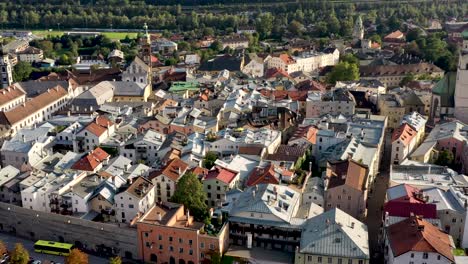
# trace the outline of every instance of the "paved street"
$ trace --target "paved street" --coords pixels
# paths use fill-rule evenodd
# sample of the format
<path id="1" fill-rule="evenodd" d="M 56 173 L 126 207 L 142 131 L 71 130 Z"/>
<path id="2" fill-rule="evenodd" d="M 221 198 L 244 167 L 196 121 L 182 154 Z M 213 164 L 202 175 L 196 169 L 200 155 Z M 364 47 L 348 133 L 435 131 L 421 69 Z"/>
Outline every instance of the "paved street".
<path id="1" fill-rule="evenodd" d="M 379 240 L 382 221 L 382 208 L 388 186 L 391 154 L 391 133 L 387 132 L 385 136 L 385 146 L 380 169 L 380 176 L 377 177 L 372 195 L 372 196 L 368 201 L 368 215 L 366 224 L 368 225 L 370 250 L 371 256 L 371 264 L 379 264 L 383 263 L 383 257 L 380 253 L 380 245 Z"/>
<path id="2" fill-rule="evenodd" d="M 31 257 L 37 260 L 46 261 L 44 260 L 53 261 L 59 263 L 64 263 L 64 257 L 44 254 L 34 252 L 34 247 L 33 249 L 34 242 L 32 241 L 20 238 L 4 233 L 0 233 L 0 240 L 4 242 L 7 246 L 10 251 L 13 250 L 15 243 L 19 243 L 23 244 L 28 251 Z M 93 256 L 89 256 L 89 263 L 94 264 L 107 264 L 109 260 Z"/>

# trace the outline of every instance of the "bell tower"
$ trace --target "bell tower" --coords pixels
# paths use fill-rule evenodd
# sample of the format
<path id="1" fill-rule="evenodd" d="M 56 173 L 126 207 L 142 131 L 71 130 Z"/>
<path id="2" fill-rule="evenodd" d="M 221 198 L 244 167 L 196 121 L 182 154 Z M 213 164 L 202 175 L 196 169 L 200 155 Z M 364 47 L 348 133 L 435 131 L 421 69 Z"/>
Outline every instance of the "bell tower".
<path id="1" fill-rule="evenodd" d="M 148 27 L 146 23 L 145 23 L 143 27 L 145 31 L 145 34 L 141 40 L 141 57 L 144 62 L 149 66 L 151 67 L 151 41 L 150 36 L 148 32 Z"/>
<path id="2" fill-rule="evenodd" d="M 455 90 L 455 99 L 454 97 L 455 105 L 455 110 L 454 114 L 456 118 L 465 123 L 468 123 L 468 37 L 464 37 L 462 48 L 460 52 L 459 61 L 457 70 L 457 74 Z"/>
<path id="3" fill-rule="evenodd" d="M 10 86 L 13 82 L 12 67 L 10 61 L 8 57 L 8 53 L 3 51 L 3 47 L 0 47 L 0 88 L 6 88 Z"/>

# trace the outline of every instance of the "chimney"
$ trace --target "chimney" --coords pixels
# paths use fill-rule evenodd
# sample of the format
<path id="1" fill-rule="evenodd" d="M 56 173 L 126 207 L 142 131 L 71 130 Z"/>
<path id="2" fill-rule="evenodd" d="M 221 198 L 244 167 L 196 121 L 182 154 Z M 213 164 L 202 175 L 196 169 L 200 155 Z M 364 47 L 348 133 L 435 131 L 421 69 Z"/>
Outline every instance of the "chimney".
<path id="1" fill-rule="evenodd" d="M 22 141 L 25 142 L 26 142 L 24 133 L 21 137 L 22 137 Z"/>
<path id="2" fill-rule="evenodd" d="M 71 111 L 67 111 L 67 116 L 71 117 L 69 116 L 71 116 Z"/>
<path id="3" fill-rule="evenodd" d="M 162 219 L 162 216 L 160 212 L 157 212 L 156 216 L 156 220 L 159 221 L 163 220 Z"/>
<path id="4" fill-rule="evenodd" d="M 256 193 L 254 189 L 252 192 L 253 199 L 254 198 L 255 198 Z"/>
<path id="5" fill-rule="evenodd" d="M 180 167 L 178 167 L 178 175 L 181 176 L 182 172 L 182 168 Z"/>

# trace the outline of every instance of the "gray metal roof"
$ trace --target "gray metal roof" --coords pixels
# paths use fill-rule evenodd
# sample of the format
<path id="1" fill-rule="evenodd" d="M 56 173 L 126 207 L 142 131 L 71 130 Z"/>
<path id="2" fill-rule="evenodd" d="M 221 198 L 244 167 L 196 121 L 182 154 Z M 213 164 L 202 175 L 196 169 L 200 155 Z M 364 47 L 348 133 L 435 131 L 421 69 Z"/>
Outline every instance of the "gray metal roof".
<path id="1" fill-rule="evenodd" d="M 310 219 L 305 223 L 301 238 L 299 252 L 308 254 L 334 256 L 339 257 L 354 258 L 369 259 L 369 250 L 367 226 L 358 220 L 339 209 L 337 208 L 331 210 Z"/>

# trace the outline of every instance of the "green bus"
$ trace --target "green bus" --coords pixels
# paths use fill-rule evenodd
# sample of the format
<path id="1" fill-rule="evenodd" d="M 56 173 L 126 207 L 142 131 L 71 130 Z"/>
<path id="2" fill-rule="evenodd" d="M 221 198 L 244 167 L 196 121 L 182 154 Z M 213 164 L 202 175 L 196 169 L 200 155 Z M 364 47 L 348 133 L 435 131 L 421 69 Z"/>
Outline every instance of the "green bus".
<path id="1" fill-rule="evenodd" d="M 35 252 L 40 253 L 50 254 L 63 256 L 67 256 L 71 253 L 70 252 L 74 247 L 74 245 L 65 243 L 54 242 L 52 241 L 39 240 L 34 244 L 34 248 Z"/>

